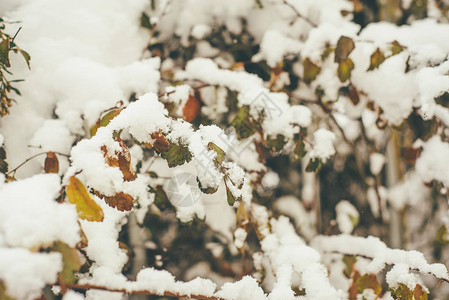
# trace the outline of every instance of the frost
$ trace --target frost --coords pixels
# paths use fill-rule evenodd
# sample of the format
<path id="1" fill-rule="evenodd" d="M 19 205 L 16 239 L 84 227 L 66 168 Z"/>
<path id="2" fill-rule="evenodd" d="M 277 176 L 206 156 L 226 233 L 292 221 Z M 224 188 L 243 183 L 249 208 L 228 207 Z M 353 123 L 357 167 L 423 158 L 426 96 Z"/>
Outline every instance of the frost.
<path id="1" fill-rule="evenodd" d="M 342 200 L 337 204 L 336 209 L 337 218 L 336 218 L 340 232 L 348 234 L 352 232 L 354 228 L 357 224 L 359 219 L 359 214 L 355 207 L 347 200 Z"/>
<path id="2" fill-rule="evenodd" d="M 319 158 L 325 161 L 335 154 L 335 149 L 333 145 L 333 141 L 335 140 L 335 134 L 332 132 L 325 129 L 319 129 L 314 132 L 314 139 L 315 143 L 311 152 L 310 153 L 311 158 Z"/>

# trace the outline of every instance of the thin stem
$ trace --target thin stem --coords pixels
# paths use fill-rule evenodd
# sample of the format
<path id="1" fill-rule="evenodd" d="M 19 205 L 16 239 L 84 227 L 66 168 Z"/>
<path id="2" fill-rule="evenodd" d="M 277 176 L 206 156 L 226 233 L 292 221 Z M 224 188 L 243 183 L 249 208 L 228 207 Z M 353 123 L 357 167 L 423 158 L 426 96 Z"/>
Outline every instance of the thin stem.
<path id="1" fill-rule="evenodd" d="M 207 296 L 199 294 L 185 294 L 174 292 L 169 291 L 165 291 L 162 293 L 158 293 L 153 291 L 145 290 L 129 290 L 125 288 L 109 288 L 104 286 L 89 284 L 69 284 L 64 287 L 71 289 L 80 291 L 84 291 L 92 289 L 101 290 L 111 292 L 116 292 L 129 294 L 144 295 L 153 295 L 173 297 L 182 298 L 192 298 L 202 300 L 224 300 L 226 299 L 214 296 Z"/>
<path id="2" fill-rule="evenodd" d="M 291 8 L 297 16 L 297 17 L 302 19 L 307 22 L 310 26 L 315 27 L 315 28 L 319 26 L 316 24 L 307 17 L 302 15 L 293 5 L 286 0 L 281 0 L 283 3 Z"/>
<path id="3" fill-rule="evenodd" d="M 15 168 L 11 170 L 6 173 L 8 175 L 12 173 L 15 175 L 15 174 L 17 170 L 28 162 L 37 157 L 49 153 L 47 152 L 52 152 L 59 155 L 67 157 L 71 157 L 68 155 L 63 153 L 51 151 L 47 151 L 45 152 L 41 152 L 34 155 L 28 158 L 20 164 Z"/>

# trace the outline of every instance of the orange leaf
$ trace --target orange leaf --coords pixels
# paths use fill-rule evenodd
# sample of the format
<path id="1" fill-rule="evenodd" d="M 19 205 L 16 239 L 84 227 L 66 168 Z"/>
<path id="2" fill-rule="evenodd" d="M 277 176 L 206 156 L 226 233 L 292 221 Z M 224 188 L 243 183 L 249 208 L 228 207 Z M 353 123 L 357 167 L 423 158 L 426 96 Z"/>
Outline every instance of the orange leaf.
<path id="1" fill-rule="evenodd" d="M 183 117 L 187 122 L 191 122 L 194 121 L 200 111 L 200 103 L 197 98 L 193 95 L 190 95 L 183 109 Z"/>
<path id="2" fill-rule="evenodd" d="M 76 205 L 78 216 L 82 219 L 90 221 L 103 221 L 104 214 L 101 208 L 91 197 L 83 183 L 79 179 L 72 175 L 69 180 L 69 184 L 66 189 L 66 192 L 69 202 Z"/>
<path id="3" fill-rule="evenodd" d="M 45 161 L 44 165 L 44 169 L 46 173 L 56 173 L 56 175 L 59 171 L 59 162 L 57 157 L 54 152 L 48 152 Z"/>
<path id="4" fill-rule="evenodd" d="M 108 205 L 121 211 L 130 211 L 133 207 L 134 200 L 132 196 L 128 194 L 121 192 L 120 192 L 112 196 L 106 196 L 105 195 L 104 200 Z"/>
<path id="5" fill-rule="evenodd" d="M 131 156 L 128 148 L 124 142 L 119 138 L 115 140 L 120 143 L 121 151 L 115 151 L 114 155 L 111 155 L 105 145 L 101 146 L 101 150 L 105 158 L 107 164 L 112 167 L 119 167 L 123 175 L 125 181 L 132 181 L 137 178 L 137 174 L 133 169 L 131 163 Z"/>
<path id="6" fill-rule="evenodd" d="M 165 138 L 161 131 L 157 132 L 155 132 L 151 134 L 151 138 L 154 140 L 154 144 L 153 145 L 156 151 L 159 152 L 163 152 L 168 150 L 170 145 L 170 144 Z"/>

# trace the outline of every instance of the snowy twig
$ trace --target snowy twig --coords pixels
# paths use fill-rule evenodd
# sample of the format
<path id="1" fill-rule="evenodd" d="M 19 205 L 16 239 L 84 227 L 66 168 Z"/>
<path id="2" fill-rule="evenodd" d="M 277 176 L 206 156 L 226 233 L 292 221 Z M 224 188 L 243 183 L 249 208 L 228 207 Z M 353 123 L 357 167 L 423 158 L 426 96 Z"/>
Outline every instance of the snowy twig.
<path id="1" fill-rule="evenodd" d="M 51 151 L 47 151 L 45 152 L 41 152 L 34 155 L 28 158 L 20 164 L 15 168 L 11 170 L 6 173 L 8 175 L 12 173 L 15 174 L 17 170 L 28 162 L 37 157 L 49 153 L 47 152 L 52 152 L 59 155 L 67 157 L 70 157 L 70 155 L 58 152 Z"/>
<path id="2" fill-rule="evenodd" d="M 297 16 L 298 17 L 302 19 L 307 22 L 310 26 L 314 27 L 318 27 L 318 25 L 316 24 L 307 17 L 303 16 L 293 5 L 286 0 L 282 0 L 283 3 L 288 6 L 294 11 Z"/>
<path id="3" fill-rule="evenodd" d="M 115 292 L 128 294 L 143 295 L 153 295 L 173 297 L 182 298 L 192 298 L 202 300 L 225 300 L 225 298 L 218 297 L 214 296 L 207 296 L 199 294 L 185 294 L 174 292 L 169 291 L 165 291 L 162 293 L 146 290 L 145 289 L 141 290 L 131 290 L 124 288 L 110 288 L 103 286 L 99 285 L 87 284 L 69 284 L 64 287 L 71 289 L 79 291 L 84 291 L 92 289 L 101 290 L 111 292 Z"/>

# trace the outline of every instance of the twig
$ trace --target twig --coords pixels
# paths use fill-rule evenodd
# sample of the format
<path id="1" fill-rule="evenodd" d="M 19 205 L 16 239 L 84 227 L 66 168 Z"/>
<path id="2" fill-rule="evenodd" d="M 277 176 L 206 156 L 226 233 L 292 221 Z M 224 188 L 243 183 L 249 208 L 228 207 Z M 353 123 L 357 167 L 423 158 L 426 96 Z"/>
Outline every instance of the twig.
<path id="1" fill-rule="evenodd" d="M 67 157 L 71 157 L 67 154 L 66 154 L 58 152 L 51 151 L 47 151 L 45 152 L 41 152 L 34 155 L 28 158 L 20 164 L 15 168 L 11 170 L 6 173 L 8 175 L 12 173 L 15 175 L 15 174 L 17 170 L 28 162 L 37 157 L 49 153 L 47 152 L 52 152 L 59 155 Z"/>
<path id="2" fill-rule="evenodd" d="M 199 294 L 185 294 L 174 292 L 169 291 L 165 291 L 162 293 L 146 290 L 129 290 L 125 288 L 109 288 L 104 286 L 89 284 L 69 284 L 64 287 L 71 289 L 80 291 L 84 291 L 92 289 L 101 290 L 111 292 L 116 292 L 129 294 L 144 295 L 153 295 L 173 297 L 182 298 L 192 298 L 202 300 L 224 300 L 226 299 L 214 296 L 207 296 Z"/>
<path id="3" fill-rule="evenodd" d="M 294 11 L 297 16 L 305 21 L 311 26 L 315 28 L 319 26 L 316 24 L 307 17 L 302 15 L 293 5 L 286 0 L 281 0 L 284 4 L 288 6 Z"/>

